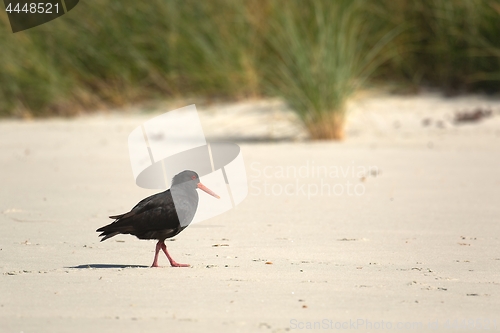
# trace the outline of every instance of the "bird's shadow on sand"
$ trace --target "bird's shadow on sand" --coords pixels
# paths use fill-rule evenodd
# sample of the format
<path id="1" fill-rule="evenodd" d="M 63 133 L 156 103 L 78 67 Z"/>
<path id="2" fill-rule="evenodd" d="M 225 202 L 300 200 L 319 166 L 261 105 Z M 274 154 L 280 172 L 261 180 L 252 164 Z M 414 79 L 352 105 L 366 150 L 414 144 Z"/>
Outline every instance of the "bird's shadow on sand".
<path id="1" fill-rule="evenodd" d="M 66 268 L 81 269 L 109 269 L 128 268 L 148 268 L 151 266 L 138 265 L 134 265 L 114 264 L 85 264 L 81 265 L 68 267 Z"/>

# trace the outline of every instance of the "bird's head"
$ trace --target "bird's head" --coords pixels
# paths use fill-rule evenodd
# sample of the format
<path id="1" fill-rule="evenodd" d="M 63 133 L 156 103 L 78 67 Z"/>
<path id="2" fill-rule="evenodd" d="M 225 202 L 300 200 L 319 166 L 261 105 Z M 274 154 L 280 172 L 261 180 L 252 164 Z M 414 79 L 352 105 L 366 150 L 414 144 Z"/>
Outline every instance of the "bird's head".
<path id="1" fill-rule="evenodd" d="M 192 189 L 196 189 L 196 188 L 200 189 L 213 196 L 219 199 L 220 197 L 200 182 L 198 174 L 195 171 L 186 170 L 173 177 L 172 182 L 172 186 L 183 186 Z"/>

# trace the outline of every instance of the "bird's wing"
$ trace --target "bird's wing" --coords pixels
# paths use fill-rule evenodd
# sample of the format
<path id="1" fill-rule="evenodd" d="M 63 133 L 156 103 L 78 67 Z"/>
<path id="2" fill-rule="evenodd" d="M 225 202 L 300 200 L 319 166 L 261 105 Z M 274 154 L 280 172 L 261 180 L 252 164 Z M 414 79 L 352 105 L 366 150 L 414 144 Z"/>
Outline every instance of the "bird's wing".
<path id="1" fill-rule="evenodd" d="M 177 228 L 178 224 L 178 219 L 175 210 L 168 209 L 168 207 L 161 206 L 151 209 L 149 209 L 143 212 L 130 217 L 121 219 L 114 223 L 122 223 L 131 226 L 135 232 L 140 233 L 140 232 L 155 231 L 166 229 L 173 229 Z"/>
<path id="2" fill-rule="evenodd" d="M 136 232 L 156 231 L 168 229 L 177 229 L 181 223 L 179 221 L 184 221 L 190 214 L 193 215 L 189 206 L 181 202 L 174 205 L 173 201 L 171 196 L 166 196 L 159 205 L 149 209 L 144 209 L 137 213 L 131 216 L 121 218 L 112 224 L 122 224 L 131 226 Z M 187 223 L 191 222 L 192 216 Z M 185 227 L 188 225 L 183 225 L 180 227 Z"/>
<path id="3" fill-rule="evenodd" d="M 98 229 L 95 231 L 102 232 L 100 236 L 106 236 L 111 235 L 108 238 L 119 233 L 139 235 L 153 231 L 157 231 L 169 229 L 176 229 L 179 225 L 178 219 L 174 209 L 169 209 L 169 206 L 160 205 L 155 207 L 150 206 L 150 209 L 144 209 L 140 212 L 130 212 L 119 218 L 114 222 Z"/>
<path id="4" fill-rule="evenodd" d="M 194 214 L 189 205 L 180 200 L 176 200 L 177 206 L 176 206 L 169 190 L 146 198 L 140 202 L 129 212 L 121 215 L 113 216 L 116 220 L 112 223 L 95 230 L 102 233 L 98 236 L 105 236 L 101 241 L 120 233 L 137 235 L 136 237 L 149 239 L 158 237 L 157 233 L 160 232 L 162 236 L 169 233 L 168 230 L 171 230 L 173 234 L 176 234 L 190 223 Z"/>
<path id="5" fill-rule="evenodd" d="M 154 209 L 162 204 L 164 200 L 162 200 L 166 195 L 171 197 L 169 189 L 168 191 L 158 193 L 154 195 L 148 197 L 142 200 L 132 208 L 132 210 L 126 213 L 118 215 L 110 216 L 110 218 L 115 219 L 119 219 L 131 217 L 135 215 L 138 215 L 152 209 Z"/>
<path id="6" fill-rule="evenodd" d="M 126 233 L 146 231 L 150 231 L 168 229 L 176 229 L 179 225 L 179 219 L 183 220 L 190 213 L 190 207 L 184 204 L 182 200 L 176 200 L 176 206 L 169 190 L 146 198 L 137 204 L 130 212 L 120 215 L 114 216 L 116 221 L 97 230 L 110 233 L 109 231 Z"/>

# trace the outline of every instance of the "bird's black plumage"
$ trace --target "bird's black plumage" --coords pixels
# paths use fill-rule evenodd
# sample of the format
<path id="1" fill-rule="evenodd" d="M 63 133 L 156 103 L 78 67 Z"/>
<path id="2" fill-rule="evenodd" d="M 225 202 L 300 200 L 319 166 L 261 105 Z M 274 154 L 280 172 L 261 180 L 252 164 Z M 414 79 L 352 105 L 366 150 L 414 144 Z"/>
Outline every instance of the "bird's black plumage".
<path id="1" fill-rule="evenodd" d="M 199 179 L 198 175 L 192 171 L 184 171 L 174 177 L 171 188 L 163 192 L 152 195 L 142 200 L 127 213 L 109 217 L 116 220 L 112 223 L 95 230 L 102 233 L 98 236 L 104 236 L 101 241 L 105 240 L 118 234 L 130 234 L 135 236 L 140 239 L 155 239 L 163 241 L 168 238 L 174 237 L 187 227 L 194 217 L 198 204 L 199 198 L 196 190 Z M 175 204 L 172 195 L 173 192 L 175 199 Z"/>
<path id="2" fill-rule="evenodd" d="M 163 248 L 165 239 L 171 238 L 178 234 L 188 226 L 192 221 L 197 209 L 199 199 L 197 189 L 197 187 L 218 198 L 216 194 L 212 192 L 199 182 L 198 174 L 192 171 L 187 170 L 180 173 L 173 178 L 171 189 L 148 197 L 142 200 L 127 213 L 109 217 L 116 220 L 115 221 L 96 230 L 102 233 L 98 236 L 105 236 L 100 240 L 102 241 L 119 234 L 130 234 L 135 236 L 140 239 L 154 239 L 158 240 L 157 250 L 153 267 L 157 262 L 157 255 L 160 248 Z M 172 261 L 166 251 L 166 246 L 164 251 L 173 266 Z"/>

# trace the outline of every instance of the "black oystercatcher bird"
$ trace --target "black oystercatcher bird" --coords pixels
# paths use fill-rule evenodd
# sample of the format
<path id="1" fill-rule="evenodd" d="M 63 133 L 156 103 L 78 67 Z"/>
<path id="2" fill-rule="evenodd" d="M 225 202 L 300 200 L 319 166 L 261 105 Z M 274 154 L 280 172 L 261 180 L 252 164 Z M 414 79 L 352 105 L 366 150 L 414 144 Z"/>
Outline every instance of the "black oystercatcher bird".
<path id="1" fill-rule="evenodd" d="M 109 217 L 116 220 L 112 223 L 95 230 L 102 233 L 98 236 L 104 236 L 101 241 L 105 240 L 118 234 L 129 234 L 134 235 L 140 239 L 157 239 L 155 255 L 152 267 L 158 267 L 158 256 L 160 249 L 164 252 L 172 267 L 189 267 L 189 264 L 179 264 L 169 255 L 164 241 L 178 234 L 190 224 L 194 216 L 197 209 L 199 198 L 196 190 L 200 189 L 217 198 L 221 198 L 205 186 L 200 182 L 198 174 L 192 171 L 186 170 L 173 177 L 171 188 L 165 191 L 146 198 L 139 202 L 130 212 L 123 214 Z"/>

